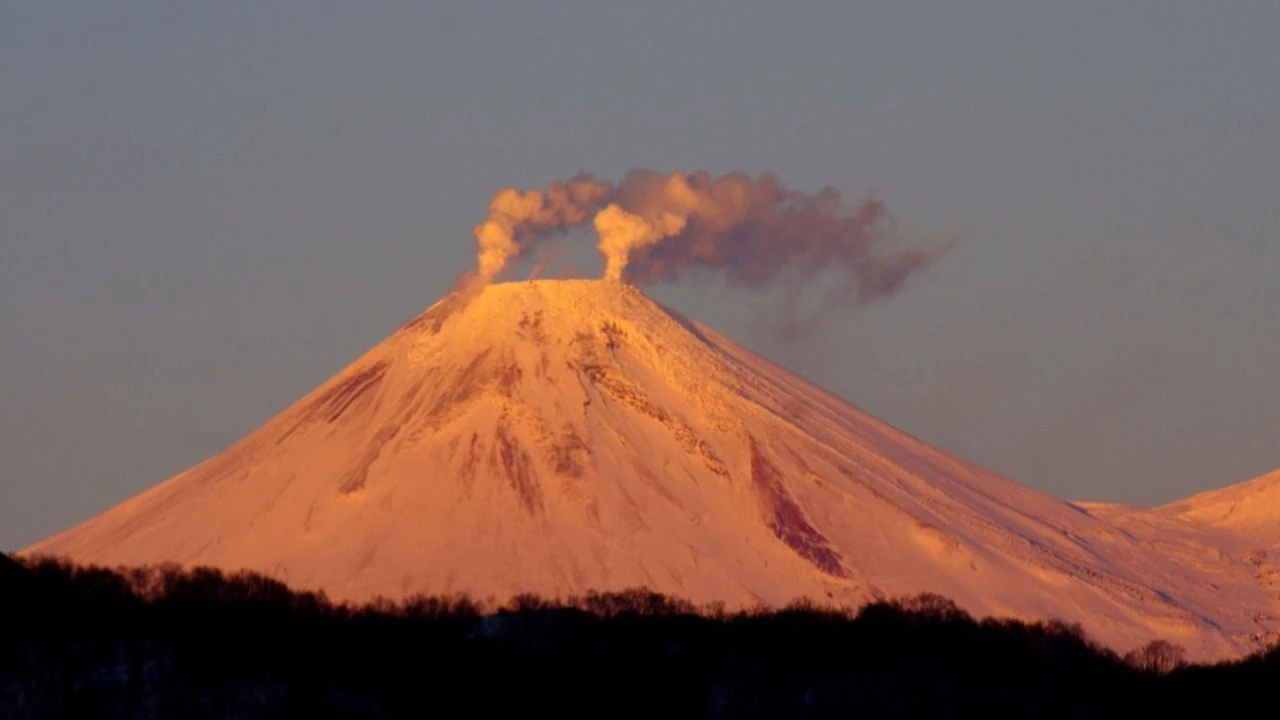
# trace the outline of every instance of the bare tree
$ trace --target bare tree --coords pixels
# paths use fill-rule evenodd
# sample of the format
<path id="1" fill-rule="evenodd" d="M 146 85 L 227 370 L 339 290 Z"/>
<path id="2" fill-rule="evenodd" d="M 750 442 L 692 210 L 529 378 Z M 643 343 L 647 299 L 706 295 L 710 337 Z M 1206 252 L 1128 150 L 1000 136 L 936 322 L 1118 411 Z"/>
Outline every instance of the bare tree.
<path id="1" fill-rule="evenodd" d="M 1183 646 L 1174 644 L 1162 639 L 1156 639 L 1139 648 L 1131 651 L 1124 658 L 1126 663 L 1133 667 L 1145 671 L 1163 675 L 1186 665 L 1186 652 Z"/>

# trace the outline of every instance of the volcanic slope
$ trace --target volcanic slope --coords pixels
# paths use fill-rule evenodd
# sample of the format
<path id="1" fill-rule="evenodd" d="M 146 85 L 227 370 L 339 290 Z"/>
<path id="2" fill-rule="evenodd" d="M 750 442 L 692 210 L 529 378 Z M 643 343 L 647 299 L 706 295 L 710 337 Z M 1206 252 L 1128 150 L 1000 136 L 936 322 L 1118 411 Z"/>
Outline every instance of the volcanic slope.
<path id="1" fill-rule="evenodd" d="M 1159 636 L 1184 644 L 1198 658 L 1249 651 L 1262 623 L 1256 610 L 1274 601 L 1246 572 L 1187 566 L 1166 558 L 1153 544 L 1079 508 L 994 475 L 912 438 L 619 282 L 559 280 L 493 284 L 471 299 L 448 296 L 267 424 L 223 453 L 25 552 L 109 565 L 175 562 L 257 570 L 340 599 L 456 592 L 500 600 L 525 592 L 551 596 L 643 586 L 698 602 L 777 605 L 801 596 L 848 604 L 927 591 L 943 594 L 976 614 L 1080 621 L 1093 636 L 1122 650 Z"/>
<path id="2" fill-rule="evenodd" d="M 1124 528 L 1162 556 L 1200 573 L 1217 576 L 1214 582 L 1223 586 L 1239 586 L 1241 576 L 1247 576 L 1271 598 L 1280 598 L 1280 469 L 1252 480 L 1205 492 L 1160 507 L 1150 508 L 1098 503 L 1080 504 L 1092 514 Z M 1253 637 L 1258 645 L 1271 646 L 1280 641 L 1280 604 L 1261 597 L 1256 605 L 1228 594 L 1223 601 L 1235 600 L 1249 609 L 1258 628 Z"/>

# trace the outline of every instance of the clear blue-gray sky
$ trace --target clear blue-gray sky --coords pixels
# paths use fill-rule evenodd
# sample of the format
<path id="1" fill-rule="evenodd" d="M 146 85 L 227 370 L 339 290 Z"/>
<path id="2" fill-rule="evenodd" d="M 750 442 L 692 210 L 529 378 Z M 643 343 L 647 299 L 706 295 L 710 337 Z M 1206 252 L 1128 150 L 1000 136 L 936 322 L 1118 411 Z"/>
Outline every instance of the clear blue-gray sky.
<path id="1" fill-rule="evenodd" d="M 1154 504 L 1280 467 L 1280 3 L 1270 2 L 690 2 L 65 2 L 0 3 L 0 549 L 16 549 L 105 508 L 215 453 L 264 422 L 440 296 L 472 258 L 471 230 L 499 186 L 534 186 L 584 169 L 613 179 L 629 168 L 777 171 L 793 188 L 838 187 L 854 197 L 875 192 L 906 227 L 964 239 L 895 299 L 835 320 L 820 341 L 782 348 L 755 331 L 749 316 L 772 301 L 710 288 L 658 288 L 659 299 L 737 337 L 921 438 L 1060 497 Z"/>

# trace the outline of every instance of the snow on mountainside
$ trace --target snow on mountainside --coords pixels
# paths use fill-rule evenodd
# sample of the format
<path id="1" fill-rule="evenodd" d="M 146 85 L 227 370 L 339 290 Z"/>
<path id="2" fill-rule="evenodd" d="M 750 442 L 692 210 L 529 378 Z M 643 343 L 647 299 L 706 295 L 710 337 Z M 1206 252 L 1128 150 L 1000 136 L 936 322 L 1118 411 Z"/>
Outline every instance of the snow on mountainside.
<path id="1" fill-rule="evenodd" d="M 1248 482 L 1202 493 L 1166 506 L 1160 509 L 1163 514 L 1194 520 L 1213 526 L 1248 529 L 1274 538 L 1280 538 L 1280 469 Z"/>
<path id="2" fill-rule="evenodd" d="M 1224 588 L 1223 603 L 1234 603 L 1252 613 L 1258 628 L 1251 637 L 1256 644 L 1270 645 L 1280 642 L 1280 568 L 1280 474 L 1279 470 L 1250 481 L 1202 493 L 1158 508 L 1138 508 L 1120 505 L 1083 504 L 1090 512 L 1142 538 L 1148 546 L 1193 571 L 1216 577 L 1215 584 Z M 1224 589 L 1251 582 L 1266 594 L 1256 606 Z"/>
<path id="3" fill-rule="evenodd" d="M 703 602 L 780 604 L 801 596 L 844 603 L 928 591 L 946 595 L 974 613 L 1080 621 L 1094 637 L 1122 650 L 1159 636 L 1185 645 L 1194 657 L 1219 657 L 1247 651 L 1277 625 L 1275 591 L 1258 582 L 1252 562 L 1192 538 L 1197 523 L 1169 514 L 1127 529 L 1102 505 L 1095 513 L 1031 490 L 927 446 L 619 282 L 563 280 L 494 284 L 469 301 L 448 296 L 274 419 L 223 453 L 27 551 L 110 565 L 166 561 L 253 569 L 344 599 L 462 591 L 500 600 L 520 591 L 551 595 L 641 586 Z"/>

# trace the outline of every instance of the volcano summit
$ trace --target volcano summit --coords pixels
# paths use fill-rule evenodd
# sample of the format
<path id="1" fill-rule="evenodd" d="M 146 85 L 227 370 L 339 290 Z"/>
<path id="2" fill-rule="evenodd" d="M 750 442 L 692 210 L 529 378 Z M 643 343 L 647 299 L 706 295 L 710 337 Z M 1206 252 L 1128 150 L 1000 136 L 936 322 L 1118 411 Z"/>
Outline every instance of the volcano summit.
<path id="1" fill-rule="evenodd" d="M 1197 657 L 1245 651 L 1272 620 L 1258 613 L 1275 602 L 1241 562 L 1207 568 L 1167 558 L 1153 543 L 1090 511 L 1028 489 L 928 446 L 731 342 L 716 332 L 659 306 L 631 285 L 603 280 L 558 280 L 491 284 L 474 296 L 449 295 L 278 416 L 219 455 L 25 552 L 105 565 L 174 562 L 255 570 L 347 600 L 457 592 L 503 600 L 519 592 L 553 596 L 642 586 L 698 602 L 781 604 L 801 596 L 852 605 L 880 597 L 936 591 L 975 613 L 1079 621 L 1097 638 L 1122 650 L 1159 636 L 1184 644 Z"/>

